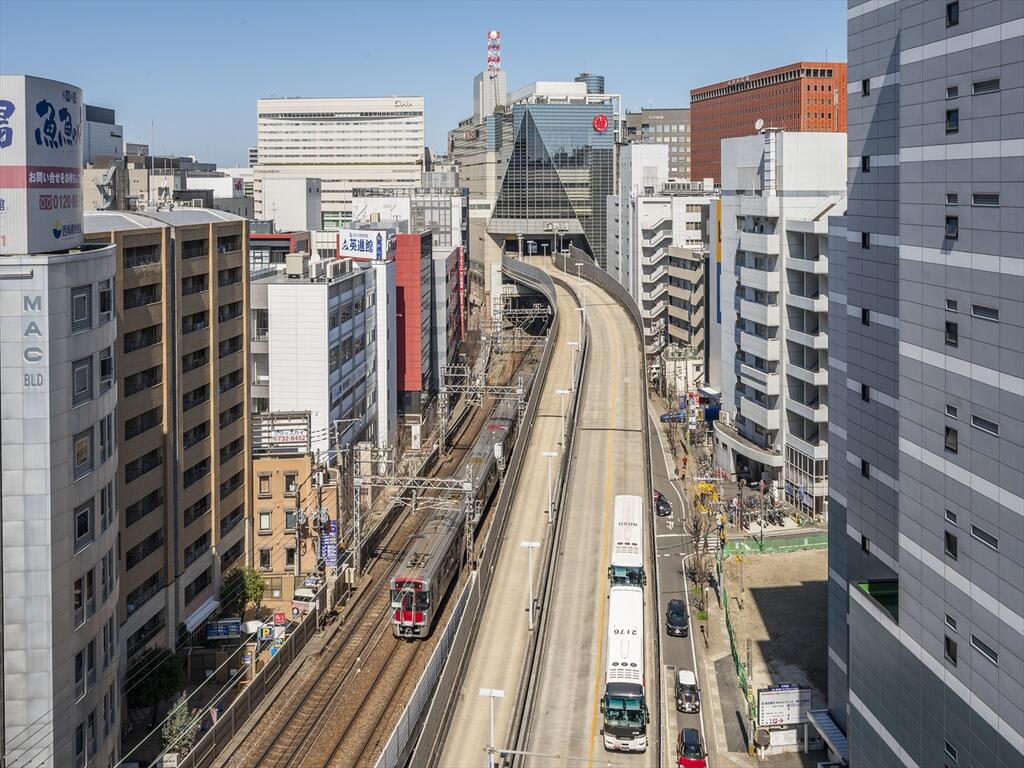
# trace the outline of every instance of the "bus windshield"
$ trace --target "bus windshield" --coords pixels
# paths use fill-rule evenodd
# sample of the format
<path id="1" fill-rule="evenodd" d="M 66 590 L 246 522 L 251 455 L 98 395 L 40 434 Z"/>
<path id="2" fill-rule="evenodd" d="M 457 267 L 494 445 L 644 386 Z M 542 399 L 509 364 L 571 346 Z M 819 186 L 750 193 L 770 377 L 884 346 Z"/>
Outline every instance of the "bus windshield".
<path id="1" fill-rule="evenodd" d="M 643 573 L 642 569 L 619 566 L 612 566 L 611 572 L 612 582 L 613 585 L 643 586 Z"/>
<path id="2" fill-rule="evenodd" d="M 646 724 L 646 713 L 642 699 L 638 698 L 606 697 L 604 716 L 606 724 L 612 726 L 621 726 L 641 727 Z"/>

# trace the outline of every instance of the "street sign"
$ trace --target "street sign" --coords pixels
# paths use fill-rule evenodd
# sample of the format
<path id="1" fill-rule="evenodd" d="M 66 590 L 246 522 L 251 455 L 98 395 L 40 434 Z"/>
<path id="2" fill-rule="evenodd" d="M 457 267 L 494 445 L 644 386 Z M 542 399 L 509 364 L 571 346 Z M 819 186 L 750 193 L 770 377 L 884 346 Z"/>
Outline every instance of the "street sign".
<path id="1" fill-rule="evenodd" d="M 241 618 L 233 618 L 211 622 L 206 625 L 206 636 L 207 640 L 222 639 L 236 639 L 241 637 Z"/>
<path id="2" fill-rule="evenodd" d="M 286 616 L 283 611 L 279 611 L 273 613 L 273 624 L 276 626 L 283 626 L 286 622 Z"/>
<path id="3" fill-rule="evenodd" d="M 792 725 L 806 722 L 811 705 L 811 692 L 808 687 L 785 684 L 758 690 L 758 725 L 765 727 Z"/>
<path id="4" fill-rule="evenodd" d="M 337 567 L 338 554 L 337 537 L 337 522 L 334 520 L 329 520 L 323 529 L 321 555 L 326 567 Z"/>
<path id="5" fill-rule="evenodd" d="M 262 625 L 260 628 L 260 641 L 268 641 L 272 639 L 273 635 L 273 627 L 270 625 Z"/>

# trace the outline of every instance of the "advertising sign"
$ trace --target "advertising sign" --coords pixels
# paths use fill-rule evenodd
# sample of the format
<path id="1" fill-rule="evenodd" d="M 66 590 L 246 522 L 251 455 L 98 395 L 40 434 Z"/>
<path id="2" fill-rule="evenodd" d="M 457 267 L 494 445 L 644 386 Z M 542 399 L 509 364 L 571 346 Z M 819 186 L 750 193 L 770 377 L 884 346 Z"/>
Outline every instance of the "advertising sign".
<path id="1" fill-rule="evenodd" d="M 273 635 L 273 625 L 262 625 L 260 628 L 259 639 L 262 641 L 268 641 L 272 639 Z"/>
<path id="2" fill-rule="evenodd" d="M 81 89 L 67 84 L 41 78 L 0 74 L 0 254 L 7 255 L 52 252 L 79 247 L 83 241 L 81 176 L 83 163 L 84 103 Z"/>
<path id="3" fill-rule="evenodd" d="M 284 611 L 278 611 L 273 613 L 273 624 L 276 626 L 283 626 L 286 622 L 286 617 Z"/>
<path id="4" fill-rule="evenodd" d="M 349 258 L 379 261 L 385 261 L 391 256 L 389 244 L 389 236 L 387 232 L 370 230 L 351 230 L 343 229 L 338 231 L 338 257 L 343 258 Z"/>
<path id="5" fill-rule="evenodd" d="M 810 688 L 786 684 L 758 690 L 758 725 L 767 727 L 791 725 L 806 722 L 811 705 L 811 693 Z"/>
<path id="6" fill-rule="evenodd" d="M 241 637 L 241 618 L 234 618 L 210 622 L 206 626 L 206 634 L 207 640 L 222 639 L 236 639 Z"/>
<path id="7" fill-rule="evenodd" d="M 337 535 L 337 521 L 333 520 L 329 520 L 323 530 L 322 543 L 322 558 L 326 567 L 336 567 L 338 558 Z"/>

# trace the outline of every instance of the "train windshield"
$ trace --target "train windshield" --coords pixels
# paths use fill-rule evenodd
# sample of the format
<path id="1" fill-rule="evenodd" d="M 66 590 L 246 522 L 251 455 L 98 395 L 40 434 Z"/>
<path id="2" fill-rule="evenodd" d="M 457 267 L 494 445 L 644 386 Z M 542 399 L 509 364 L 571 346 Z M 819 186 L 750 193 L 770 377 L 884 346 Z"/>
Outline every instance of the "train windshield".
<path id="1" fill-rule="evenodd" d="M 610 726 L 629 727 L 640 727 L 646 724 L 646 712 L 642 698 L 608 696 L 605 701 L 605 708 L 604 715 L 606 724 Z"/>
<path id="2" fill-rule="evenodd" d="M 429 593 L 425 591 L 414 591 L 408 588 L 391 590 L 391 607 L 408 611 L 413 610 L 427 610 L 430 606 Z"/>

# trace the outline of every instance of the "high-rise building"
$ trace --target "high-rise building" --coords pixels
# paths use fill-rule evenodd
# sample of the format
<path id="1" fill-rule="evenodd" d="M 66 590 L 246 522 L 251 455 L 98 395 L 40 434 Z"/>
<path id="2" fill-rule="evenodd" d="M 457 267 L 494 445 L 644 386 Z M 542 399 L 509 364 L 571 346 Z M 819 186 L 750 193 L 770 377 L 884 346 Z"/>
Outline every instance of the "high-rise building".
<path id="1" fill-rule="evenodd" d="M 622 141 L 631 142 L 666 144 L 669 148 L 668 177 L 674 180 L 689 180 L 691 164 L 690 157 L 690 108 L 643 108 L 638 112 L 626 112 Z"/>
<path id="2" fill-rule="evenodd" d="M 128 672 L 145 661 L 147 650 L 154 646 L 176 647 L 217 610 L 222 573 L 242 558 L 247 517 L 249 378 L 247 221 L 223 212 L 197 208 L 149 209 L 139 212 L 89 212 L 85 214 L 86 240 L 117 246 L 115 287 L 118 340 L 114 361 L 120 401 L 115 435 L 122 448 L 117 487 L 120 546 L 120 654 Z"/>
<path id="3" fill-rule="evenodd" d="M 759 119 L 765 127 L 789 131 L 846 132 L 846 62 L 798 62 L 793 64 L 694 89 L 690 91 L 691 145 L 691 179 L 713 178 L 717 184 L 721 180 L 720 145 L 724 138 L 755 135 L 761 127 L 754 127 Z"/>
<path id="4" fill-rule="evenodd" d="M 420 185 L 424 154 L 424 103 L 422 97 L 389 97 L 385 98 L 282 98 L 260 99 L 257 103 L 257 164 L 254 169 L 254 190 L 257 219 L 273 218 L 263 198 L 263 180 L 274 176 L 319 178 L 322 185 L 322 229 L 337 229 L 352 222 L 352 187 L 415 187 Z"/>
<path id="5" fill-rule="evenodd" d="M 353 219 L 358 222 L 385 221 L 407 221 L 409 232 L 420 232 L 430 229 L 434 251 L 444 250 L 447 256 L 453 247 L 466 245 L 468 234 L 468 210 L 469 198 L 463 189 L 452 187 L 419 187 L 412 189 L 388 189 L 374 188 L 353 190 Z"/>
<path id="6" fill-rule="evenodd" d="M 86 104 L 85 111 L 83 146 L 83 163 L 88 166 L 94 163 L 106 165 L 113 161 L 122 159 L 124 154 L 123 127 L 116 123 L 115 110 Z"/>
<path id="7" fill-rule="evenodd" d="M 830 713 L 845 733 L 849 765 L 967 766 L 1024 764 L 1024 532 L 1024 319 L 1024 235 L 1021 228 L 1024 187 L 1024 120 L 1019 103 L 1024 73 L 1024 6 L 1018 2 L 852 2 L 848 10 L 849 75 L 849 207 L 844 227 L 833 226 L 830 253 L 830 454 L 828 672 Z"/>
<path id="8" fill-rule="evenodd" d="M 765 130 L 759 135 L 725 140 L 722 144 L 721 227 L 722 271 L 721 275 L 720 378 L 723 416 L 714 428 L 717 465 L 751 482 L 775 482 L 790 501 L 822 516 L 828 493 L 828 296 L 827 222 L 844 212 L 846 188 L 846 134 Z"/>
<path id="9" fill-rule="evenodd" d="M 117 397 L 114 362 L 120 312 L 115 289 L 115 247 L 83 243 L 81 195 L 85 114 L 81 89 L 67 84 L 34 77 L 0 75 L 0 112 L 3 122 L 0 174 L 4 203 L 0 219 L 0 328 L 4 372 L 0 379 L 0 519 L 3 525 L 0 540 L 0 679 L 0 754 L 6 765 L 60 766 L 115 763 L 119 755 L 120 712 L 118 678 L 119 526 L 116 483 L 121 441 L 115 434 Z"/>
<path id="10" fill-rule="evenodd" d="M 605 91 L 605 78 L 601 75 L 584 72 L 579 74 L 574 78 L 574 82 L 580 82 L 585 84 L 587 89 L 587 94 L 603 94 Z"/>

